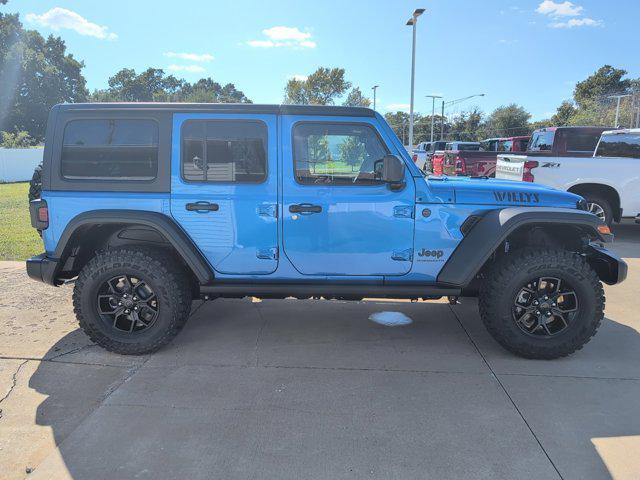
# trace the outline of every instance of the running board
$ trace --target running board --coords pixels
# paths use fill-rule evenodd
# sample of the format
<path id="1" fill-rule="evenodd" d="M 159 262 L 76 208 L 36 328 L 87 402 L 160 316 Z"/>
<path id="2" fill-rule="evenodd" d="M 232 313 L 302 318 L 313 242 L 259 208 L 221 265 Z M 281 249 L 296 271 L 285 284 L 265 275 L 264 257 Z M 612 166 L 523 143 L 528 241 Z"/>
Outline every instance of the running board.
<path id="1" fill-rule="evenodd" d="M 200 294 L 217 297 L 245 297 L 250 296 L 262 298 L 285 298 L 289 297 L 300 298 L 322 297 L 331 298 L 341 297 L 350 298 L 396 298 L 400 299 L 415 298 L 425 298 L 447 296 L 461 296 L 461 289 L 419 285 L 360 285 L 338 284 L 247 284 L 226 283 L 211 285 L 200 285 Z"/>

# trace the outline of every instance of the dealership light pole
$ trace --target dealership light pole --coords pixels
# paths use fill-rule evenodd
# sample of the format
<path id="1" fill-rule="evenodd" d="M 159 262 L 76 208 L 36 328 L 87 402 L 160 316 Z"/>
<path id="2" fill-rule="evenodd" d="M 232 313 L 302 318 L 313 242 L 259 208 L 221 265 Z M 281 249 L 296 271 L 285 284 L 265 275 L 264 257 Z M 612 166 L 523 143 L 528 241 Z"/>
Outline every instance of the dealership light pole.
<path id="1" fill-rule="evenodd" d="M 413 13 L 411 18 L 407 21 L 406 26 L 412 26 L 413 31 L 412 34 L 412 56 L 411 79 L 410 107 L 409 130 L 409 149 L 413 149 L 413 131 L 414 115 L 413 116 L 414 101 L 415 68 L 416 33 L 417 18 L 424 13 L 425 9 L 416 9 Z"/>
<path id="2" fill-rule="evenodd" d="M 432 105 L 431 126 L 431 130 L 430 141 L 433 142 L 434 136 L 434 125 L 435 105 L 435 99 L 438 98 L 442 98 L 442 96 L 434 95 L 427 95 L 424 97 L 428 98 L 432 98 Z"/>
<path id="3" fill-rule="evenodd" d="M 616 113 L 615 118 L 615 127 L 618 128 L 619 126 L 619 120 L 620 102 L 622 98 L 629 97 L 633 95 L 631 94 L 622 94 L 618 95 L 610 95 L 606 98 L 609 98 L 613 99 L 613 98 L 617 99 Z"/>
<path id="4" fill-rule="evenodd" d="M 374 85 L 372 88 L 373 92 L 373 109 L 375 112 L 376 108 L 376 92 L 378 87 L 379 87 L 378 85 Z"/>

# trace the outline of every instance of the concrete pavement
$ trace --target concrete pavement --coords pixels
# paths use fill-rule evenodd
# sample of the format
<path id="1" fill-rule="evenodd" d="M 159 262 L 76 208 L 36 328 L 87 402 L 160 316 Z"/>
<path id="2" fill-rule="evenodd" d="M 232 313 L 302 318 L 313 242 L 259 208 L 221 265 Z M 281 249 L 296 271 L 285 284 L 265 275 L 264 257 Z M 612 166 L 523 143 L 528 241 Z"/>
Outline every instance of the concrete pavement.
<path id="1" fill-rule="evenodd" d="M 76 327 L 70 303 L 70 287 L 54 289 L 27 280 L 21 263 L 0 263 L 0 479 L 241 478 L 566 478 L 640 478 L 640 390 L 640 316 L 634 306 L 640 281 L 640 225 L 619 226 L 615 249 L 628 259 L 631 277 L 621 286 L 607 288 L 607 317 L 597 335 L 583 350 L 565 360 L 531 361 L 509 355 L 489 337 L 478 318 L 476 301 L 466 300 L 454 307 L 442 302 L 363 302 L 218 300 L 201 306 L 197 301 L 187 326 L 173 344 L 149 357 L 120 357 L 92 345 Z M 400 311 L 413 320 L 411 325 L 390 328 L 370 322 L 368 316 L 381 311 Z"/>

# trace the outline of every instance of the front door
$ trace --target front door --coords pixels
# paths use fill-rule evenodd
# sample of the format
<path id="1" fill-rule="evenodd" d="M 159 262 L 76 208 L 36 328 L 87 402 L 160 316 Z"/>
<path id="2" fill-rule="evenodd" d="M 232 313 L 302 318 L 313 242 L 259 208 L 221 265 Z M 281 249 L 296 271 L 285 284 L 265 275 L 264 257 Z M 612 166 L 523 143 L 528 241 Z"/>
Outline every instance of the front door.
<path id="1" fill-rule="evenodd" d="M 277 194 L 277 144 L 275 115 L 175 114 L 173 122 L 171 213 L 217 272 L 227 274 L 254 275 L 267 274 L 276 270 L 278 261 Z"/>
<path id="2" fill-rule="evenodd" d="M 415 189 L 413 180 L 407 171 L 403 188 L 392 189 L 375 174 L 374 163 L 389 153 L 383 134 L 376 129 L 374 119 L 322 117 L 303 117 L 283 116 L 282 121 L 283 223 L 283 242 L 285 254 L 299 272 L 306 275 L 351 276 L 405 275 L 411 268 L 413 248 Z"/>

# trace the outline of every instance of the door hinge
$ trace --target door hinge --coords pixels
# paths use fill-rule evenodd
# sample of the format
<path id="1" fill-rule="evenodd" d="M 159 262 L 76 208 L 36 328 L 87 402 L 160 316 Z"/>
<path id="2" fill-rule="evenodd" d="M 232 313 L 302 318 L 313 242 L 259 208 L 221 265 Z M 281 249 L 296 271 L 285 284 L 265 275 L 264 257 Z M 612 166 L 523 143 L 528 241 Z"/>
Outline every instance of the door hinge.
<path id="1" fill-rule="evenodd" d="M 413 218 L 414 216 L 414 207 L 412 206 L 395 206 L 393 210 L 394 210 L 394 217 Z"/>
<path id="2" fill-rule="evenodd" d="M 393 251 L 392 256 L 392 260 L 401 261 L 412 261 L 413 257 L 413 249 L 411 248 L 407 248 L 409 249 L 399 250 Z"/>
<path id="3" fill-rule="evenodd" d="M 266 248 L 258 249 L 256 253 L 256 257 L 260 259 L 275 260 L 279 259 L 278 258 L 278 247 L 268 247 L 270 248 Z"/>
<path id="4" fill-rule="evenodd" d="M 278 209 L 276 204 L 262 204 L 264 205 L 259 205 L 257 209 L 257 212 L 259 216 L 271 217 L 277 218 Z"/>

